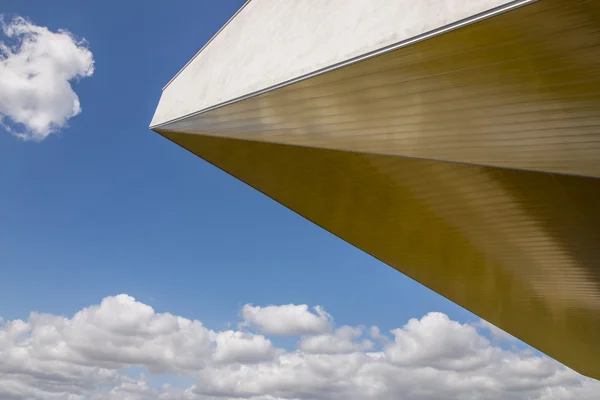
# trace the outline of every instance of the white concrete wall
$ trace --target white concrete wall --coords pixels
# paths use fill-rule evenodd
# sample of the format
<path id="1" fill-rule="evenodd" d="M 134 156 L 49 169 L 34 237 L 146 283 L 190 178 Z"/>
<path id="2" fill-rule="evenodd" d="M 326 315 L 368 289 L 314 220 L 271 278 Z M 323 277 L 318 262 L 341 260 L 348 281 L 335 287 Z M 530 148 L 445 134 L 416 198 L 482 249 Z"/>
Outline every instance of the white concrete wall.
<path id="1" fill-rule="evenodd" d="M 177 77 L 164 91 L 151 124 L 154 126 L 269 87 L 355 57 L 411 38 L 511 2 L 510 0 L 252 0 Z"/>

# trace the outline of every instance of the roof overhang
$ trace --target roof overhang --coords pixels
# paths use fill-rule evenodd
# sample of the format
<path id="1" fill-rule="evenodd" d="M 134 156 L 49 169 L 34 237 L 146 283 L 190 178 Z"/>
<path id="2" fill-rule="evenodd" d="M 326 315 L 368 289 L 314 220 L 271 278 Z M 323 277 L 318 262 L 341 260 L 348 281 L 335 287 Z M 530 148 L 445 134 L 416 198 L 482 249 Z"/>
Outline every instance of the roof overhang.
<path id="1" fill-rule="evenodd" d="M 164 89 L 151 128 L 320 226 L 583 374 L 600 379 L 600 212 L 596 202 L 600 195 L 600 8 L 595 0 L 568 1 L 554 0 L 512 2 L 493 0 L 472 1 L 344 0 L 290 2 L 283 0 L 252 0 L 247 4 Z"/>

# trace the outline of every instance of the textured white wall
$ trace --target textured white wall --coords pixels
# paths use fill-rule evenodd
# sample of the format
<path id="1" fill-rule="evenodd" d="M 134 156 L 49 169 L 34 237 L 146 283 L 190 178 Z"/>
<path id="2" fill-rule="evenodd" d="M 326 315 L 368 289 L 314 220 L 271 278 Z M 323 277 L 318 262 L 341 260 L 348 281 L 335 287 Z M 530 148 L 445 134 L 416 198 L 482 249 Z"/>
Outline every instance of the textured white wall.
<path id="1" fill-rule="evenodd" d="M 182 72 L 163 92 L 151 125 L 156 125 L 266 88 L 433 30 L 511 2 L 510 0 L 252 0 Z"/>

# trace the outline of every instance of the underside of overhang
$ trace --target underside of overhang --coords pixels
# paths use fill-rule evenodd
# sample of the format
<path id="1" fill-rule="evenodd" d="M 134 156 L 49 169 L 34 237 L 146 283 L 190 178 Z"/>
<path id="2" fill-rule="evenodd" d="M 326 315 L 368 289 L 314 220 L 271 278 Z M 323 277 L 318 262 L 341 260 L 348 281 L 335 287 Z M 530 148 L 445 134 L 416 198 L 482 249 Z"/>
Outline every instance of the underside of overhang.
<path id="1" fill-rule="evenodd" d="M 596 205 L 600 190 L 600 6 L 594 1 L 543 0 L 390 52 L 238 101 L 153 127 L 157 132 L 350 243 L 585 375 L 600 378 L 600 248 L 600 211 Z"/>

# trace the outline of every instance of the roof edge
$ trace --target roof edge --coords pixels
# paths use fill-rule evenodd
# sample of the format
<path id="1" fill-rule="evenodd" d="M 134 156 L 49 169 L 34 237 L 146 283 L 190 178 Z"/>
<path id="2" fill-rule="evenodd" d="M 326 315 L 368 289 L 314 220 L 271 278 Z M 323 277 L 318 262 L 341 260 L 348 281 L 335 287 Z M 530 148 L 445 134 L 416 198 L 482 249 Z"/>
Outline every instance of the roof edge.
<path id="1" fill-rule="evenodd" d="M 252 0 L 247 0 L 234 15 L 218 30 L 190 60 L 163 86 L 162 91 L 164 91 L 197 57 L 233 20 Z"/>
<path id="2" fill-rule="evenodd" d="M 514 0 L 503 5 L 441 27 L 393 44 L 366 53 L 341 62 L 336 63 L 326 67 L 268 87 L 191 113 L 166 121 L 155 124 L 152 124 L 148 127 L 152 130 L 160 129 L 172 123 L 180 121 L 203 113 L 257 96 L 325 73 L 334 70 L 396 50 L 469 25 L 513 10 L 539 1 L 541 0 Z M 231 21 L 242 9 L 243 7 L 229 20 Z M 185 65 L 187 66 L 194 60 L 192 59 Z M 248 0 L 244 5 L 246 5 L 252 0 Z M 178 76 L 176 75 L 169 83 L 170 83 Z M 210 42 L 210 41 L 202 48 L 204 49 Z M 194 58 L 200 53 L 199 51 Z"/>

